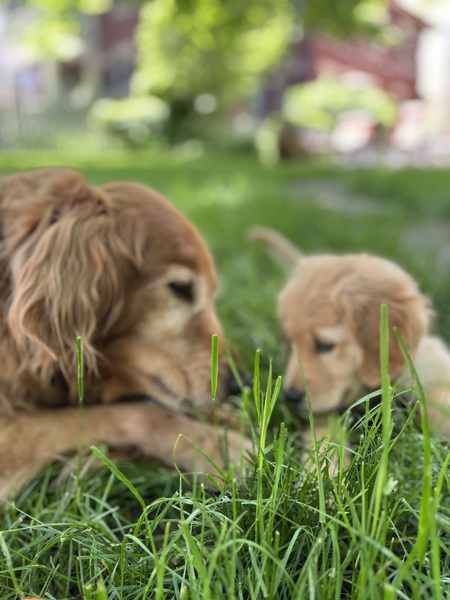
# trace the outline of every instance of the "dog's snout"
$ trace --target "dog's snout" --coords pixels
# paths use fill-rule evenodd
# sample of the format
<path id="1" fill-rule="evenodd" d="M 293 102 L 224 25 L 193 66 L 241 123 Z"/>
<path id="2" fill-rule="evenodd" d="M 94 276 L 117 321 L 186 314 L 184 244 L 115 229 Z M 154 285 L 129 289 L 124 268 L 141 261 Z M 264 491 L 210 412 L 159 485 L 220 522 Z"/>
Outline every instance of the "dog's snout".
<path id="1" fill-rule="evenodd" d="M 299 405 L 303 403 L 305 396 L 305 391 L 290 387 L 291 388 L 288 388 L 284 389 L 284 394 L 286 398 L 290 403 Z"/>

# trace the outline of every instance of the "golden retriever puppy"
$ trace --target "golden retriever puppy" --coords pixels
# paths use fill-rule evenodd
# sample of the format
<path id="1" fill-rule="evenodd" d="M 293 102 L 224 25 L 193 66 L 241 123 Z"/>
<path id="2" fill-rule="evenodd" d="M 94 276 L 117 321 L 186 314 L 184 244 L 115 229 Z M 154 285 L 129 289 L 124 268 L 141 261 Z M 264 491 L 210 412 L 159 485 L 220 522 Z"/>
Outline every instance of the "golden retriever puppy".
<path id="1" fill-rule="evenodd" d="M 170 465 L 175 461 L 182 470 L 215 470 L 196 445 L 219 466 L 224 466 L 224 434 L 220 428 L 193 419 L 197 408 L 211 410 L 210 355 L 212 334 L 223 334 L 213 305 L 218 285 L 212 257 L 195 228 L 166 199 L 147 187 L 133 183 L 112 183 L 99 187 L 89 186 L 78 172 L 64 168 L 48 168 L 0 178 L 1 225 L 0 342 L 0 497 L 19 487 L 47 463 L 84 445 L 105 443 L 114 448 L 133 447 Z M 76 350 L 76 336 L 81 337 L 83 347 L 85 408 L 79 410 Z M 229 461 L 238 462 L 244 442 L 237 432 L 228 432 Z M 218 399 L 226 397 L 231 378 L 227 363 L 220 361 Z M 153 399 L 151 403 L 138 400 L 143 396 Z M 180 434 L 184 436 L 178 441 L 175 460 L 173 452 Z"/>
<path id="2" fill-rule="evenodd" d="M 329 255 L 305 256 L 288 240 L 273 230 L 261 227 L 250 230 L 250 237 L 265 244 L 270 253 L 290 265 L 292 274 L 278 298 L 278 314 L 284 338 L 293 347 L 284 376 L 284 389 L 287 399 L 300 406 L 307 406 L 306 389 L 309 395 L 312 412 L 323 422 L 324 415 L 346 408 L 369 391 L 379 389 L 381 385 L 380 360 L 380 307 L 383 302 L 388 306 L 389 324 L 389 358 L 391 380 L 403 379 L 405 387 L 412 384 L 409 373 L 405 367 L 404 358 L 393 331 L 397 328 L 410 353 L 427 396 L 428 417 L 434 434 L 450 436 L 450 353 L 441 339 L 428 335 L 431 314 L 426 299 L 411 276 L 391 261 L 367 254 L 337 256 Z"/>

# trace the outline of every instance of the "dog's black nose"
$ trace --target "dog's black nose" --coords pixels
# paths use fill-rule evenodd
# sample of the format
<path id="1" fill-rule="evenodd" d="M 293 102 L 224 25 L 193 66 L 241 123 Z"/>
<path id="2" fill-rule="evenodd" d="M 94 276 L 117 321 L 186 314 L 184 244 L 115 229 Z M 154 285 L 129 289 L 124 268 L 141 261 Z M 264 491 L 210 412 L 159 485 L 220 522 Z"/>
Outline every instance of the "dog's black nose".
<path id="1" fill-rule="evenodd" d="M 284 389 L 284 393 L 285 397 L 290 403 L 299 405 L 302 404 L 305 398 L 305 391 L 294 388 L 290 387 L 292 388 L 286 388 Z"/>

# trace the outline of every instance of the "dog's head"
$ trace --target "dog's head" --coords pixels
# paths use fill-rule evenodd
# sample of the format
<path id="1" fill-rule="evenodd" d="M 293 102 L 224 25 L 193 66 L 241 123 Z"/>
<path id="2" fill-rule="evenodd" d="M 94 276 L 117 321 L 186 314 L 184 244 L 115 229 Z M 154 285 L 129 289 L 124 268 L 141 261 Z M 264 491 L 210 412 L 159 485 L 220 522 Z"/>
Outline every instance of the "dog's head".
<path id="1" fill-rule="evenodd" d="M 129 183 L 113 183 L 97 188 L 89 186 L 78 173 L 68 169 L 43 169 L 35 172 L 4 178 L 0 185 L 3 215 L 3 254 L 9 267 L 11 295 L 6 318 L 7 326 L 22 359 L 22 369 L 50 387 L 53 381 L 63 378 L 68 384 L 72 395 L 76 396 L 76 364 L 75 341 L 79 335 L 83 342 L 86 396 L 94 395 L 96 400 L 111 402 L 124 396 L 143 395 L 150 396 L 174 410 L 189 409 L 194 403 L 205 404 L 211 399 L 210 376 L 211 335 L 217 333 L 222 338 L 214 303 L 218 287 L 213 261 L 207 248 L 192 224 L 161 196 L 143 185 Z M 220 362 L 218 396 L 224 395 L 229 373 L 226 363 Z"/>
<path id="2" fill-rule="evenodd" d="M 391 378 L 398 376 L 404 365 L 404 358 L 392 329 L 397 327 L 402 338 L 412 354 L 427 331 L 429 315 L 424 297 L 420 294 L 413 279 L 398 266 L 384 259 L 363 254 L 344 256 L 315 256 L 299 260 L 292 278 L 281 293 L 279 299 L 279 317 L 285 339 L 293 345 L 284 380 L 287 396 L 294 400 L 302 401 L 305 396 L 305 380 L 307 386 L 313 411 L 319 413 L 337 409 L 356 399 L 364 389 L 378 389 L 381 383 L 380 364 L 380 309 L 382 302 L 388 306 L 389 324 L 389 363 Z"/>
<path id="3" fill-rule="evenodd" d="M 393 331 L 396 327 L 412 355 L 423 336 L 427 333 L 430 316 L 426 300 L 419 291 L 416 283 L 403 269 L 388 260 L 365 254 L 341 256 L 324 255 L 305 257 L 298 252 L 296 257 L 289 245 L 289 252 L 283 251 L 293 268 L 292 276 L 279 296 L 278 313 L 284 337 L 292 348 L 284 378 L 286 397 L 296 403 L 306 405 L 306 385 L 314 413 L 324 413 L 349 405 L 366 389 L 378 389 L 381 384 L 380 361 L 380 323 L 381 303 L 388 305 L 389 326 L 389 362 L 391 378 L 397 377 L 404 366 L 404 358 Z M 271 245 L 272 250 L 284 250 L 279 236 L 266 231 L 254 236 Z"/>

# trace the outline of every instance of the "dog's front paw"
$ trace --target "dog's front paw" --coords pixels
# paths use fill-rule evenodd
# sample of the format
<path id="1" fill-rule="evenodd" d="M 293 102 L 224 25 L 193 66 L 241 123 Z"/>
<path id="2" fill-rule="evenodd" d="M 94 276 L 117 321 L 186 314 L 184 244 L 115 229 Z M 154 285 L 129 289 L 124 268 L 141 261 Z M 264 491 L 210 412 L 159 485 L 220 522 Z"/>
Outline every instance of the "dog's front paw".
<path id="1" fill-rule="evenodd" d="M 122 427 L 122 442 L 133 444 L 147 456 L 160 460 L 168 465 L 175 465 L 183 472 L 219 473 L 231 466 L 237 471 L 251 447 L 249 439 L 235 430 L 231 429 L 227 431 L 222 427 L 213 425 L 209 423 L 201 423 L 181 413 L 174 413 L 156 405 L 146 405 L 142 403 L 130 406 L 123 416 Z"/>
<path id="2" fill-rule="evenodd" d="M 195 431 L 192 431 L 190 436 L 183 434 L 179 436 L 174 448 L 174 462 L 179 469 L 186 471 L 195 471 L 214 475 L 217 474 L 221 475 L 231 469 L 238 476 L 244 472 L 249 457 L 249 453 L 253 448 L 250 440 L 236 431 L 232 430 L 227 431 L 222 428 L 206 424 L 196 424 Z"/>

